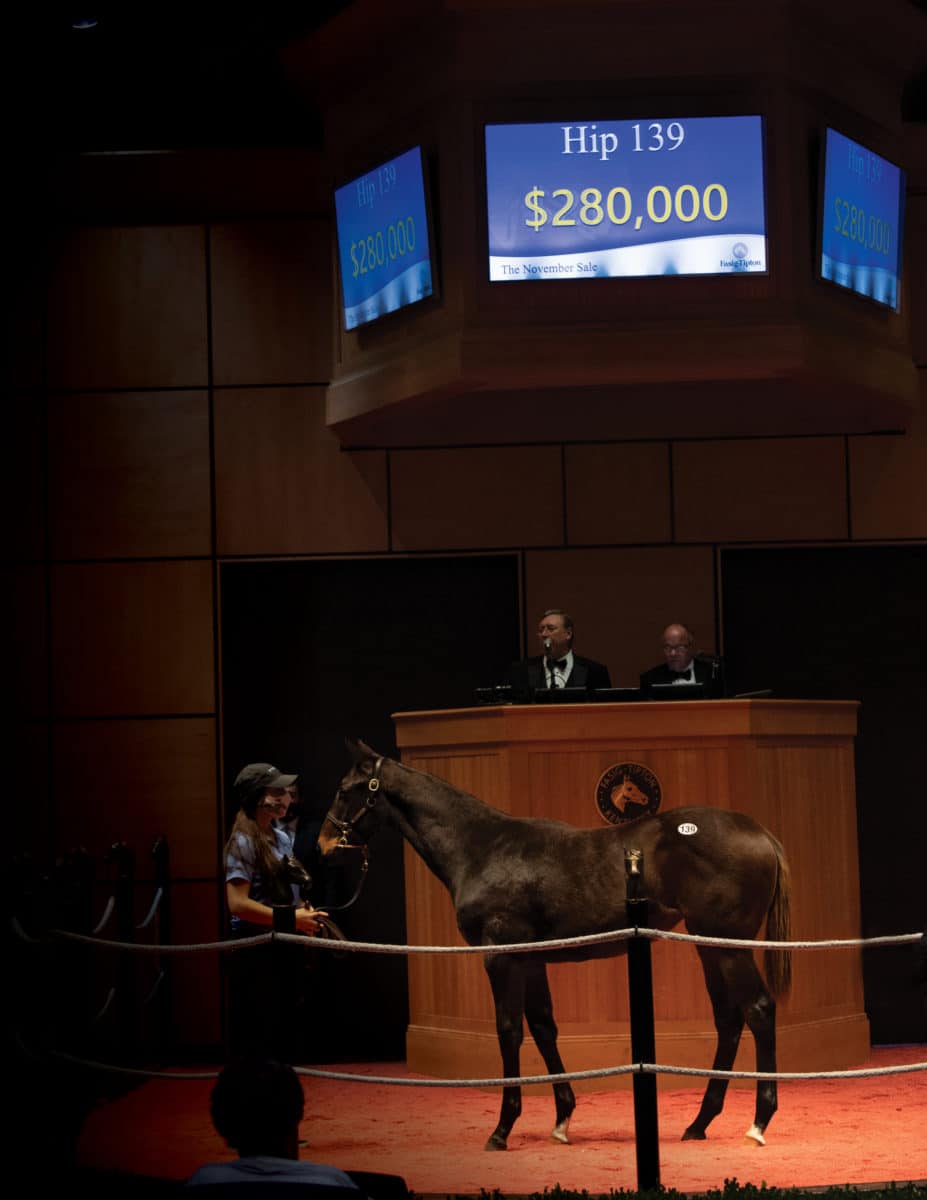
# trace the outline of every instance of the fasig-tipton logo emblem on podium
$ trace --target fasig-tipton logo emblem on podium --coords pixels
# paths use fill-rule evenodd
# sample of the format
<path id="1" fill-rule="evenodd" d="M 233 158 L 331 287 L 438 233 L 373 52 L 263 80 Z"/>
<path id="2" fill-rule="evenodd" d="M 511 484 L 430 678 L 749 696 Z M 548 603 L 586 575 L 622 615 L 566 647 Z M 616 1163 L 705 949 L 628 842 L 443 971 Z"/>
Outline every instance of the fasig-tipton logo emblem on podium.
<path id="1" fill-rule="evenodd" d="M 658 778 L 652 770 L 642 764 L 633 762 L 623 762 L 614 765 L 605 770 L 597 783 L 595 795 L 597 809 L 604 820 L 612 824 L 620 824 L 638 817 L 656 813 L 659 809 L 662 797 L 662 789 Z"/>

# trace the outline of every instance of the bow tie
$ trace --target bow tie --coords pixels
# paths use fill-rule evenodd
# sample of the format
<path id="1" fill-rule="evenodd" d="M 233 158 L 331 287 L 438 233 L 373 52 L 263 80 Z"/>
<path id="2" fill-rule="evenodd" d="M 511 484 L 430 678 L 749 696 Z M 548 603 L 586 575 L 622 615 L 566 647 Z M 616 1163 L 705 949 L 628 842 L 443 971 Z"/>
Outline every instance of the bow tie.
<path id="1" fill-rule="evenodd" d="M 552 671 L 556 669 L 563 673 L 567 666 L 567 659 L 564 658 L 559 660 L 548 660 L 549 669 Z"/>
<path id="2" fill-rule="evenodd" d="M 683 671 L 674 673 L 674 681 L 683 680 L 687 682 L 691 682 L 692 677 L 689 669 Z"/>

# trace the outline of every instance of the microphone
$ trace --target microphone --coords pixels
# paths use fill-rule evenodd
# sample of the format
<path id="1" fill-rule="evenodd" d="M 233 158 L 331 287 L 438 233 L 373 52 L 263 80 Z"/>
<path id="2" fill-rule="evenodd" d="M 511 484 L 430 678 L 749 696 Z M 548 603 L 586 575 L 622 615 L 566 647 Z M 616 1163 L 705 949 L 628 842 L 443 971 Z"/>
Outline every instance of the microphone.
<path id="1" fill-rule="evenodd" d="M 694 656 L 694 660 L 702 662 L 710 665 L 712 681 L 716 680 L 719 676 L 721 665 L 721 660 L 719 656 L 703 653 L 699 653 Z"/>
<path id="2" fill-rule="evenodd" d="M 548 653 L 550 652 L 552 643 L 550 637 L 545 637 L 542 644 L 544 650 Z"/>

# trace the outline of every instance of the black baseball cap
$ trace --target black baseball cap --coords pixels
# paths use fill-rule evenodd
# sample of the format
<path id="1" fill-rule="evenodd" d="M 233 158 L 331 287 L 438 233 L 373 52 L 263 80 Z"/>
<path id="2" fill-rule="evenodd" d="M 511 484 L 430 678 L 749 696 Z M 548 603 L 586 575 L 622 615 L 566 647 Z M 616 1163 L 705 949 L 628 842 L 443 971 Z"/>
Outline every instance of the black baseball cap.
<path id="1" fill-rule="evenodd" d="M 234 781 L 233 794 L 241 805 L 259 793 L 271 788 L 285 788 L 291 786 L 299 776 L 295 774 L 285 774 L 269 763 L 252 763 L 243 768 Z"/>

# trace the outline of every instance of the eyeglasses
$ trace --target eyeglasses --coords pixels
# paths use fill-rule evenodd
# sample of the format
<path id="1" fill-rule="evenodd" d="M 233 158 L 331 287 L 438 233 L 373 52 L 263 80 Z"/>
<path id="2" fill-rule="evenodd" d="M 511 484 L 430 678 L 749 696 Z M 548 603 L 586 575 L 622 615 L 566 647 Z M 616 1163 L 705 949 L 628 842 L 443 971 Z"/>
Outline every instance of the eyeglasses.
<path id="1" fill-rule="evenodd" d="M 670 654 L 686 650 L 690 648 L 693 642 L 687 642 L 687 643 L 676 645 L 664 644 L 662 648 L 665 654 Z"/>

